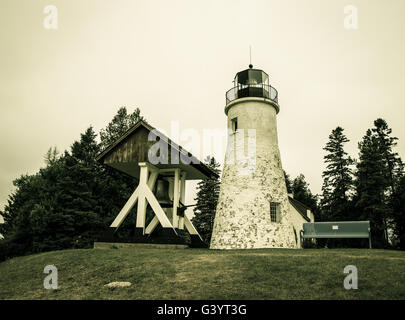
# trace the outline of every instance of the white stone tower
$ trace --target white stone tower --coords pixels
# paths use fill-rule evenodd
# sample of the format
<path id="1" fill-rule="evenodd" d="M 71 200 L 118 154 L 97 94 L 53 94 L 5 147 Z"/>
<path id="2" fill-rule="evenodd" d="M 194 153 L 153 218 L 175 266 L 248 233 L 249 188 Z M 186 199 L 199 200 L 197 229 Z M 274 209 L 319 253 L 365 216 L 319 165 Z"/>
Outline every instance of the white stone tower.
<path id="1" fill-rule="evenodd" d="M 264 71 L 255 69 L 250 64 L 248 69 L 236 74 L 233 88 L 227 92 L 225 112 L 228 118 L 228 142 L 219 196 L 210 248 L 215 249 L 286 248 L 297 248 L 293 219 L 289 209 L 289 203 L 284 174 L 282 168 L 278 144 L 276 116 L 279 111 L 277 90 L 270 86 L 268 76 Z"/>

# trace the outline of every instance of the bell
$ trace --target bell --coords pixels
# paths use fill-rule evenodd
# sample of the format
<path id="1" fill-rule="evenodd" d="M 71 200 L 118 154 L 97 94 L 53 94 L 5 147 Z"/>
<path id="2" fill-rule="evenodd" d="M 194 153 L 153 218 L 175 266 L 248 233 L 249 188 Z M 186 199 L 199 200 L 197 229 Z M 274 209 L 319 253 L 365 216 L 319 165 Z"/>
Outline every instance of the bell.
<path id="1" fill-rule="evenodd" d="M 171 205 L 172 203 L 169 196 L 169 182 L 165 180 L 161 179 L 160 178 L 157 182 L 156 190 L 155 195 L 158 201 L 161 205 Z"/>

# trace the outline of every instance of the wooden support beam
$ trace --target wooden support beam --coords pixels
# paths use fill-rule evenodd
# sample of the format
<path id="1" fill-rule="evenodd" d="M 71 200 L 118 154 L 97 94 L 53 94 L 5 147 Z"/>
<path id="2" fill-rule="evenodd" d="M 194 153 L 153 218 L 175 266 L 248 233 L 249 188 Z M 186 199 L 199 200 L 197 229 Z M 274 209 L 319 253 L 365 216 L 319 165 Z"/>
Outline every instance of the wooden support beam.
<path id="1" fill-rule="evenodd" d="M 142 228 L 144 232 L 145 225 L 146 213 L 146 207 L 147 205 L 144 191 L 147 186 L 147 183 L 149 174 L 149 170 L 148 166 L 144 163 L 139 163 L 140 169 L 139 187 L 140 189 L 138 200 L 137 214 L 136 221 L 136 227 L 138 228 Z"/>
<path id="2" fill-rule="evenodd" d="M 158 220 L 157 216 L 154 216 L 150 223 L 149 224 L 146 228 L 145 230 L 145 234 L 151 234 L 158 225 L 159 223 L 159 218 Z"/>
<path id="3" fill-rule="evenodd" d="M 144 190 L 148 188 L 152 191 L 158 176 L 158 171 L 151 171 L 147 183 L 146 182 L 146 178 L 148 174 L 149 168 L 148 166 L 141 166 L 140 183 L 140 194 L 138 200 L 138 205 L 136 225 L 137 228 L 142 228 L 145 235 L 145 231 L 146 211 L 147 205 L 146 196 Z"/>
<path id="4" fill-rule="evenodd" d="M 177 168 L 168 168 L 164 169 L 159 169 L 159 172 L 164 173 L 171 172 L 175 172 L 173 171 Z"/>
<path id="5" fill-rule="evenodd" d="M 147 162 L 140 162 L 137 164 L 141 167 L 145 167 L 146 166 L 150 172 L 158 172 L 160 171 L 159 168 L 158 168 L 152 164 Z"/>
<path id="6" fill-rule="evenodd" d="M 180 200 L 182 204 L 185 204 L 185 192 L 186 176 L 186 172 L 182 172 L 181 176 L 180 187 Z M 179 217 L 178 227 L 180 230 L 184 230 L 184 217 L 182 216 L 183 217 Z M 185 213 L 184 211 L 184 213 L 183 216 Z"/>
<path id="7" fill-rule="evenodd" d="M 188 231 L 191 235 L 198 235 L 201 240 L 203 240 L 202 239 L 198 232 L 195 228 L 191 221 L 185 213 L 184 216 L 184 220 L 185 226 Z"/>
<path id="8" fill-rule="evenodd" d="M 138 186 L 119 213 L 113 222 L 110 226 L 110 227 L 119 228 L 119 227 L 125 219 L 128 214 L 133 207 L 136 203 L 138 199 L 139 193 L 139 186 Z"/>
<path id="9" fill-rule="evenodd" d="M 150 176 L 149 177 L 147 185 L 148 185 L 149 189 L 153 190 L 154 187 L 157 180 L 158 176 L 159 175 L 157 171 L 155 172 L 151 172 Z"/>
<path id="10" fill-rule="evenodd" d="M 174 178 L 170 177 L 166 177 L 166 179 L 169 183 L 168 194 L 171 201 L 173 201 L 174 197 Z"/>
<path id="11" fill-rule="evenodd" d="M 119 213 L 110 227 L 118 228 L 123 222 L 130 211 L 136 203 L 138 204 L 137 209 L 136 228 L 143 228 L 144 234 L 151 234 L 156 227 L 160 223 L 163 228 L 172 228 L 175 234 L 177 234 L 175 229 L 178 225 L 178 221 L 177 210 L 179 205 L 180 195 L 180 169 L 176 168 L 163 171 L 173 171 L 175 175 L 174 179 L 173 194 L 173 220 L 171 221 L 159 203 L 152 191 L 157 180 L 160 170 L 149 163 L 143 162 L 138 164 L 140 168 L 140 172 L 139 185 Z M 150 224 L 149 224 L 145 230 L 146 213 L 147 203 L 149 203 L 155 215 Z"/>
<path id="12" fill-rule="evenodd" d="M 145 188 L 144 190 L 146 198 L 155 214 L 159 220 L 163 228 L 172 228 L 175 233 L 177 234 L 172 224 L 163 210 L 155 196 L 149 188 Z"/>
<path id="13" fill-rule="evenodd" d="M 177 211 L 179 204 L 180 191 L 179 189 L 180 173 L 180 169 L 175 169 L 174 172 L 175 173 L 174 180 L 173 202 L 173 208 L 172 212 L 173 220 L 173 224 L 174 228 L 178 228 L 179 216 L 178 218 Z"/>

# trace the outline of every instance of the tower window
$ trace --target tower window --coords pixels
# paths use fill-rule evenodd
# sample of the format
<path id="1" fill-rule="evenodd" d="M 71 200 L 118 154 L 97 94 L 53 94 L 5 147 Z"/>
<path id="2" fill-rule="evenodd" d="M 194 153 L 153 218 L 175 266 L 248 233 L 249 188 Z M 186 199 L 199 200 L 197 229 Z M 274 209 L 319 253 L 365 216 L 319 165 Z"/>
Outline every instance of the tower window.
<path id="1" fill-rule="evenodd" d="M 231 120 L 232 124 L 232 131 L 235 132 L 238 130 L 238 123 L 237 118 L 238 117 L 234 118 Z"/>
<path id="2" fill-rule="evenodd" d="M 270 214 L 271 222 L 279 222 L 280 220 L 280 204 L 275 202 L 270 202 Z"/>

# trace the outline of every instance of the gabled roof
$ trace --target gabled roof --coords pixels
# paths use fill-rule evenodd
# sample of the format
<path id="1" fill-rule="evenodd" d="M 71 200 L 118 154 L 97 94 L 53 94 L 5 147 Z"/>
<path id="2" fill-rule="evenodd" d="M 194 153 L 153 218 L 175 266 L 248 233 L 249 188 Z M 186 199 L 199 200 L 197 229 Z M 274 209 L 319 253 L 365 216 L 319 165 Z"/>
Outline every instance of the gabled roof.
<path id="1" fill-rule="evenodd" d="M 140 120 L 137 122 L 131 127 L 120 137 L 113 143 L 105 149 L 98 155 L 96 156 L 96 160 L 99 161 L 103 158 L 115 148 L 118 144 L 124 140 L 139 127 L 143 126 L 149 130 L 150 131 L 154 130 L 156 128 L 151 127 L 149 124 L 142 120 Z"/>
<path id="2" fill-rule="evenodd" d="M 134 135 L 136 131 L 143 128 L 150 132 L 154 130 L 159 137 L 164 141 L 168 143 L 170 150 L 173 148 L 177 151 L 186 156 L 191 160 L 191 164 L 183 164 L 180 160 L 180 165 L 168 165 L 172 167 L 177 166 L 187 171 L 187 167 L 191 167 L 193 168 L 188 176 L 191 178 L 218 177 L 218 174 L 213 171 L 207 166 L 182 147 L 174 142 L 165 135 L 144 121 L 143 120 L 139 120 L 120 137 L 112 144 L 104 150 L 98 155 L 97 154 L 96 160 L 100 162 L 111 166 L 121 171 L 128 173 L 134 177 L 133 169 L 129 170 L 127 165 L 115 166 L 110 163 L 105 163 L 105 158 L 107 161 L 109 156 L 121 147 L 130 137 Z M 156 165 L 159 167 L 163 167 L 166 165 Z M 145 158 L 143 161 L 147 161 Z M 197 171 L 200 174 L 196 174 Z M 134 164 L 137 166 L 137 163 Z"/>
<path id="3" fill-rule="evenodd" d="M 288 199 L 290 203 L 300 214 L 306 221 L 310 222 L 310 220 L 307 215 L 307 210 L 310 210 L 310 208 L 299 201 L 289 196 L 288 195 Z"/>

